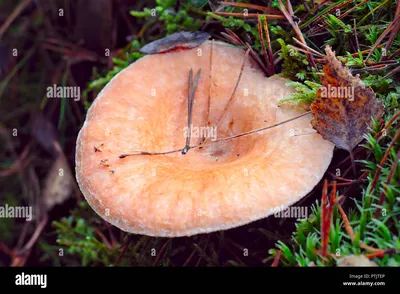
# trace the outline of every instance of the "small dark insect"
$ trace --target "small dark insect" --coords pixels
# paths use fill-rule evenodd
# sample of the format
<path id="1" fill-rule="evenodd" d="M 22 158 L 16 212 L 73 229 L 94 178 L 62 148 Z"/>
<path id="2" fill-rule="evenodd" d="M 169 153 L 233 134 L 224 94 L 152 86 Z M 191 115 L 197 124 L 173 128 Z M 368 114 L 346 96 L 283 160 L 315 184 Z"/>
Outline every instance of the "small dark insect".
<path id="1" fill-rule="evenodd" d="M 115 171 L 113 170 L 108 171 L 112 174 L 115 174 Z"/>
<path id="2" fill-rule="evenodd" d="M 102 150 L 102 148 L 104 144 L 99 145 L 98 147 L 94 146 L 94 151 L 97 152 L 101 152 Z"/>
<path id="3" fill-rule="evenodd" d="M 178 50 L 191 49 L 197 47 L 210 38 L 209 34 L 205 32 L 189 32 L 184 31 L 175 33 L 164 38 L 157 40 L 146 45 L 140 49 L 141 53 L 149 54 L 153 54 L 164 53 L 170 51 Z"/>
<path id="4" fill-rule="evenodd" d="M 293 21 L 297 23 L 298 24 L 300 24 L 301 20 L 300 18 L 294 15 L 292 15 Z"/>
<path id="5" fill-rule="evenodd" d="M 101 166 L 108 167 L 110 166 L 108 162 L 108 159 L 104 159 L 106 160 L 101 160 L 100 163 Z"/>

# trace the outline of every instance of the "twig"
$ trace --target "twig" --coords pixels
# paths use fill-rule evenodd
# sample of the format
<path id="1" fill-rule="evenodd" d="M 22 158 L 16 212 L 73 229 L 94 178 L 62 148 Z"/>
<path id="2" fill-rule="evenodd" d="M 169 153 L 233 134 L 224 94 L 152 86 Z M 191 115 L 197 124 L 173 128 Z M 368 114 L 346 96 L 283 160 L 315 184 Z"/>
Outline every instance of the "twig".
<path id="1" fill-rule="evenodd" d="M 295 22 L 294 21 L 292 16 L 293 12 L 290 0 L 287 0 L 288 10 L 286 8 L 282 2 L 281 0 L 278 0 L 278 2 L 282 11 L 282 12 L 286 18 L 293 28 L 301 42 L 304 44 L 306 44 L 305 40 L 301 31 L 297 23 Z M 308 60 L 313 67 L 317 70 L 319 70 L 318 69 L 315 62 L 313 58 L 310 54 L 306 54 Z M 290 12 L 291 14 L 288 13 Z"/>
<path id="2" fill-rule="evenodd" d="M 400 159 L 400 149 L 397 153 L 396 159 L 395 159 L 394 163 L 393 163 L 386 181 L 386 186 L 384 186 L 379 198 L 378 206 L 375 212 L 375 218 L 378 218 L 381 210 L 381 206 L 383 205 L 385 198 L 385 194 L 387 190 L 387 187 L 390 183 L 393 177 L 398 165 L 398 163 Z"/>
<path id="3" fill-rule="evenodd" d="M 354 232 L 346 215 L 343 209 L 340 204 L 336 201 L 339 211 L 342 217 L 343 221 L 346 231 L 353 241 L 355 240 L 355 236 Z M 381 252 L 381 249 L 377 249 L 366 244 L 360 241 L 359 240 L 360 247 L 369 251 L 374 252 Z"/>
<path id="4" fill-rule="evenodd" d="M 365 62 L 370 58 L 376 48 L 381 42 L 388 33 L 396 26 L 400 19 L 400 15 L 398 16 L 397 16 L 395 20 L 386 28 L 378 38 L 375 43 L 371 49 L 371 50 L 364 61 Z"/>
<path id="5" fill-rule="evenodd" d="M 206 126 L 208 127 L 210 126 L 209 115 L 210 117 L 211 105 L 211 95 L 212 77 L 212 57 L 213 53 L 214 39 L 211 41 L 210 48 L 209 69 L 209 83 L 208 96 L 207 105 L 206 122 Z M 200 143 L 201 144 L 203 144 L 206 139 L 206 136 L 205 133 Z"/>
<path id="6" fill-rule="evenodd" d="M 354 18 L 354 36 L 356 44 L 356 51 L 359 52 L 360 50 L 359 42 L 358 40 L 357 29 L 356 25 L 356 21 Z"/>
<path id="7" fill-rule="evenodd" d="M 222 16 L 230 16 L 240 18 L 254 18 L 254 19 L 258 17 L 258 13 L 246 13 L 248 14 L 240 13 L 221 12 L 214 12 L 214 14 Z M 268 14 L 260 14 L 262 15 L 269 19 L 279 20 L 280 19 L 284 20 L 285 18 L 286 17 L 282 15 Z M 213 14 L 211 13 L 210 13 L 211 15 Z"/>
<path id="8" fill-rule="evenodd" d="M 399 111 L 395 113 L 384 127 L 375 137 L 375 139 L 379 139 L 384 132 L 384 131 L 388 129 L 395 120 L 400 117 L 400 109 Z"/>
<path id="9" fill-rule="evenodd" d="M 397 250 L 394 248 L 390 248 L 388 249 L 379 251 L 372 253 L 371 253 L 363 255 L 369 259 L 380 257 L 382 257 L 387 254 L 389 254 L 389 255 L 397 253 Z"/>
<path id="10" fill-rule="evenodd" d="M 273 9 L 266 7 L 261 6 L 253 4 L 243 3 L 232 2 L 222 1 L 221 4 L 229 5 L 230 6 L 247 8 L 252 9 L 258 10 L 274 14 L 280 14 L 282 13 L 278 10 Z"/>
<path id="11" fill-rule="evenodd" d="M 257 25 L 260 41 L 262 48 L 262 50 L 265 62 L 268 67 L 269 67 L 270 62 L 265 45 L 265 43 L 262 30 L 261 21 L 261 16 L 258 16 L 257 21 Z"/>
<path id="12" fill-rule="evenodd" d="M 277 267 L 279 263 L 280 257 L 281 259 L 282 250 L 280 249 L 275 257 L 273 262 L 271 266 L 272 267 Z"/>
<path id="13" fill-rule="evenodd" d="M 126 243 L 123 245 L 122 250 L 120 254 L 114 264 L 114 265 L 118 265 L 122 259 L 124 255 L 125 254 L 130 242 L 129 238 Z"/>
<path id="14" fill-rule="evenodd" d="M 309 15 L 320 8 L 321 7 L 327 3 L 325 2 L 329 2 L 329 0 L 324 0 L 323 2 L 319 3 L 312 8 L 311 9 L 306 15 L 304 15 L 303 19 L 302 17 L 302 22 L 304 22 L 304 20 L 308 19 Z"/>
<path id="15" fill-rule="evenodd" d="M 222 121 L 226 114 L 227 110 L 229 107 L 240 82 L 243 72 L 245 64 L 246 61 L 249 53 L 249 51 L 248 49 L 245 53 L 241 67 L 234 89 L 230 97 L 230 98 L 224 108 L 223 113 L 215 127 L 217 129 Z M 205 144 L 207 142 L 208 138 L 205 138 L 204 142 L 203 140 L 203 144 Z"/>
<path id="16" fill-rule="evenodd" d="M 200 76 L 201 70 L 202 69 L 199 69 L 193 82 L 193 71 L 191 68 L 189 73 L 188 88 L 188 127 L 187 131 L 186 144 L 184 148 L 182 149 L 182 153 L 183 155 L 187 153 L 188 152 L 190 148 L 191 132 L 192 118 L 193 110 L 193 106 L 195 94 Z"/>
<path id="17" fill-rule="evenodd" d="M 339 20 L 345 17 L 349 14 L 354 10 L 360 6 L 371 0 L 364 0 L 351 8 L 344 13 L 339 16 L 338 18 Z M 322 26 L 318 27 L 314 27 L 315 29 L 310 30 L 308 33 L 308 35 L 317 33 L 318 32 L 329 25 L 325 22 Z M 354 27 L 356 30 L 356 24 L 354 19 Z M 342 7 L 343 6 L 337 7 L 339 8 L 333 7 L 337 9 Z M 357 39 L 357 36 L 355 32 L 355 36 Z M 358 44 L 358 39 L 357 42 Z"/>
<path id="18" fill-rule="evenodd" d="M 0 251 L 1 251 L 7 255 L 11 257 L 12 257 L 13 253 L 13 251 L 9 248 L 1 241 L 0 242 Z"/>
<path id="19" fill-rule="evenodd" d="M 312 113 L 309 111 L 284 121 L 271 125 L 246 132 L 236 135 L 219 139 L 218 139 L 207 144 L 214 144 L 219 142 L 226 141 L 237 138 L 250 135 L 255 133 L 267 130 L 281 125 L 292 121 Z M 174 150 L 162 152 L 156 152 L 138 151 L 134 151 L 134 153 L 127 154 L 123 154 L 118 157 L 122 159 L 129 156 L 146 155 L 163 155 L 180 152 L 184 149 L 177 149 L 179 150 Z M 190 149 L 198 148 L 203 146 L 205 144 L 200 144 L 198 145 L 190 146 Z"/>
<path id="20" fill-rule="evenodd" d="M 387 53 L 391 46 L 393 41 L 397 34 L 400 29 L 400 23 L 397 23 L 397 25 L 395 25 L 393 30 L 392 30 L 387 43 L 385 47 Z M 395 18 L 398 18 L 400 15 L 400 1 L 398 1 L 397 4 L 395 14 Z M 381 56 L 381 60 L 383 58 L 384 56 Z"/>
<path id="21" fill-rule="evenodd" d="M 158 254 L 157 255 L 157 256 L 153 263 L 153 266 L 156 266 L 158 262 L 158 261 L 161 257 L 161 256 L 164 252 L 167 246 L 172 239 L 173 238 L 169 238 L 161 248 Z"/>
<path id="22" fill-rule="evenodd" d="M 231 39 L 233 44 L 238 45 L 236 46 L 241 46 L 245 47 L 245 43 L 231 30 L 227 28 L 225 29 L 229 35 L 232 39 Z M 220 34 L 224 34 L 226 33 L 222 33 Z"/>
<path id="23" fill-rule="evenodd" d="M 384 76 L 383 79 L 385 79 L 391 76 L 395 73 L 399 71 L 400 71 L 400 66 L 398 67 L 397 67 Z"/>
<path id="24" fill-rule="evenodd" d="M 0 28 L 0 39 L 1 39 L 3 35 L 8 28 L 11 24 L 26 7 L 30 4 L 31 0 L 22 0 L 9 16 L 2 26 Z"/>
<path id="25" fill-rule="evenodd" d="M 241 79 L 245 65 L 246 61 L 250 51 L 248 50 L 246 50 L 242 63 L 240 71 L 233 91 L 230 97 L 230 98 L 224 108 L 223 113 L 216 126 L 216 128 L 218 128 L 225 116 L 229 107 L 230 106 L 235 94 Z"/>
<path id="26" fill-rule="evenodd" d="M 328 182 L 325 178 L 323 189 L 322 191 L 321 210 L 321 237 L 322 249 L 321 249 L 323 258 L 328 256 L 328 245 L 330 229 L 331 217 L 331 207 L 333 207 L 334 196 L 336 193 L 336 182 L 334 182 L 334 184 L 333 188 L 331 192 L 332 194 L 331 199 L 329 205 L 329 209 L 327 204 L 328 188 Z"/>
<path id="27" fill-rule="evenodd" d="M 400 135 L 400 128 L 396 133 L 386 151 L 379 164 L 377 168 L 377 170 L 370 187 L 371 187 L 369 192 L 372 193 L 377 183 L 383 167 L 389 155 L 390 151 L 391 148 L 393 147 Z"/>
<path id="28" fill-rule="evenodd" d="M 48 219 L 47 214 L 44 214 L 43 218 L 42 219 L 39 223 L 34 233 L 30 239 L 21 251 L 29 251 L 32 247 L 39 237 L 42 231 L 47 223 Z"/>
<path id="29" fill-rule="evenodd" d="M 322 53 L 321 56 L 319 55 L 315 55 L 315 53 L 311 52 L 311 53 L 304 49 L 297 47 L 293 45 L 288 45 L 292 48 L 298 51 L 302 52 L 306 54 L 314 54 L 315 56 L 322 57 L 323 57 Z M 318 62 L 317 58 L 315 61 Z"/>
<path id="30" fill-rule="evenodd" d="M 300 42 L 299 40 L 293 37 L 293 39 L 295 42 L 309 51 L 311 52 L 309 53 L 314 53 L 316 55 L 321 57 L 325 57 L 326 56 L 321 53 L 310 47 L 305 43 Z"/>
<path id="31" fill-rule="evenodd" d="M 184 263 L 182 266 L 182 267 L 186 267 L 189 263 L 193 257 L 196 252 L 196 249 L 194 249 L 188 258 Z"/>
<path id="32" fill-rule="evenodd" d="M 274 61 L 271 44 L 269 33 L 269 30 L 267 20 L 265 17 L 263 22 L 264 28 L 264 30 L 268 48 L 269 60 L 269 64 L 268 68 L 271 76 L 275 74 L 275 70 Z"/>
<path id="33" fill-rule="evenodd" d="M 95 231 L 99 236 L 102 240 L 103 242 L 106 246 L 108 250 L 112 250 L 113 249 L 111 245 L 105 236 L 100 230 L 101 229 L 95 228 Z"/>
<path id="34" fill-rule="evenodd" d="M 357 175 L 357 170 L 355 161 L 353 152 L 351 149 L 349 152 L 352 166 L 354 177 L 358 176 Z"/>

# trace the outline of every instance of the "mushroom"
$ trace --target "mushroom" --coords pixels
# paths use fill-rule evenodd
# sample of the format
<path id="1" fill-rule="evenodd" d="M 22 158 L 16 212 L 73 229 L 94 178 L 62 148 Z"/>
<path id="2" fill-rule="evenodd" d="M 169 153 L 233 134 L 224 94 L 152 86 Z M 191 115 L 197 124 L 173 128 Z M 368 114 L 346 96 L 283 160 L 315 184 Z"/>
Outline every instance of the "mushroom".
<path id="1" fill-rule="evenodd" d="M 301 116 L 305 109 L 289 105 L 280 106 L 278 102 L 295 91 L 286 85 L 286 80 L 277 76 L 266 78 L 253 60 L 240 48 L 218 41 L 206 41 L 196 48 L 146 56 L 135 62 L 115 76 L 100 93 L 91 106 L 77 140 L 76 157 L 76 177 L 83 194 L 90 205 L 102 218 L 124 231 L 140 234 L 169 237 L 186 236 L 233 228 L 258 220 L 285 209 L 307 195 L 321 179 L 331 161 L 334 145 L 311 130 L 311 114 Z M 188 132 L 188 78 L 191 68 L 195 74 L 201 69 L 192 105 L 191 146 L 187 153 L 167 151 L 181 150 L 185 146 Z M 223 139 L 254 130 L 275 124 L 279 126 L 229 139 Z M 213 129 L 216 133 L 217 140 L 209 135 Z M 132 156 L 120 156 L 128 153 L 137 154 Z"/>

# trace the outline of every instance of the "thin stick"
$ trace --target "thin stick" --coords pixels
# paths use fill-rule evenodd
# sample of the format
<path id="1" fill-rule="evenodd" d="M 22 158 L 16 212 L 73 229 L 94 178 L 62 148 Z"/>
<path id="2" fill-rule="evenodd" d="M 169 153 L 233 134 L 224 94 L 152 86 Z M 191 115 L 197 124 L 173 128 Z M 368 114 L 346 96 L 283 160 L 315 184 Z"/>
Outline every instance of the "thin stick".
<path id="1" fill-rule="evenodd" d="M 250 51 L 249 49 L 247 50 L 246 51 L 243 60 L 238 78 L 235 85 L 234 89 L 230 97 L 230 98 L 224 108 L 223 113 L 217 124 L 215 128 L 217 129 L 222 121 L 226 114 L 227 110 L 229 107 L 236 91 L 237 89 L 242 76 L 246 60 Z M 203 144 L 205 144 L 207 142 L 208 138 L 205 138 L 204 142 L 203 140 Z"/>
<path id="2" fill-rule="evenodd" d="M 397 252 L 398 251 L 394 248 L 390 248 L 388 249 L 379 251 L 372 253 L 370 253 L 363 255 L 369 259 L 382 257 L 387 254 L 391 255 L 392 254 L 396 254 Z"/>
<path id="3" fill-rule="evenodd" d="M 186 144 L 184 148 L 182 149 L 182 153 L 183 155 L 187 153 L 188 152 L 190 148 L 191 132 L 192 119 L 194 98 L 199 79 L 200 77 L 201 69 L 199 69 L 193 82 L 193 73 L 192 69 L 190 69 L 188 85 L 188 127 L 187 131 Z"/>
<path id="4" fill-rule="evenodd" d="M 355 161 L 353 152 L 351 151 L 349 151 L 350 155 L 350 159 L 351 159 L 352 166 L 354 177 L 358 176 L 357 175 L 357 170 Z"/>
<path id="5" fill-rule="evenodd" d="M 0 38 L 2 37 L 5 32 L 11 24 L 23 11 L 31 2 L 31 0 L 23 0 L 25 1 L 21 1 L 18 5 L 9 16 L 7 19 L 3 24 L 0 29 Z"/>
<path id="6" fill-rule="evenodd" d="M 158 254 L 157 255 L 157 256 L 152 265 L 155 266 L 157 265 L 158 261 L 161 257 L 166 249 L 167 245 L 171 242 L 172 238 L 169 238 L 161 248 Z"/>
<path id="7" fill-rule="evenodd" d="M 381 210 L 381 206 L 383 205 L 385 198 L 385 192 L 387 191 L 387 187 L 390 183 L 392 179 L 397 168 L 398 163 L 400 159 L 400 149 L 397 153 L 397 155 L 395 160 L 393 163 L 386 181 L 386 186 L 384 186 L 379 198 L 378 207 L 375 212 L 375 218 L 378 218 Z"/>
<path id="8" fill-rule="evenodd" d="M 387 130 L 396 119 L 400 117 L 400 109 L 399 111 L 392 116 L 392 117 L 384 127 L 375 137 L 375 139 L 380 139 L 381 137 L 384 132 L 384 130 Z"/>
<path id="9" fill-rule="evenodd" d="M 400 23 L 397 23 L 397 24 L 391 32 L 389 39 L 385 47 L 387 53 L 390 48 L 394 39 L 396 36 L 400 28 Z M 395 17 L 396 17 L 400 16 L 400 2 L 397 2 L 396 10 L 395 13 Z M 383 58 L 384 56 L 381 56 L 381 60 Z"/>
<path id="10" fill-rule="evenodd" d="M 282 250 L 279 250 L 277 254 L 274 259 L 273 263 L 272 263 L 271 267 L 277 267 L 279 263 L 280 257 L 281 259 Z"/>
<path id="11" fill-rule="evenodd" d="M 230 37 L 232 37 L 233 44 L 240 46 L 245 46 L 245 43 L 231 30 L 227 28 L 224 30 L 226 30 Z"/>
<path id="12" fill-rule="evenodd" d="M 209 69 L 209 89 L 207 106 L 206 121 L 206 126 L 208 127 L 210 126 L 209 115 L 210 117 L 211 105 L 211 94 L 212 76 L 212 58 L 213 52 L 214 38 L 211 42 L 210 49 Z M 200 143 L 201 144 L 203 144 L 206 138 L 206 136 L 204 135 Z"/>
<path id="13" fill-rule="evenodd" d="M 287 1 L 288 9 L 288 11 L 285 6 L 282 2 L 281 0 L 278 0 L 281 10 L 285 17 L 291 25 L 302 43 L 306 44 L 303 34 L 300 29 L 297 23 L 294 21 L 292 16 L 293 14 L 292 6 L 291 5 L 290 0 Z M 308 60 L 313 67 L 317 70 L 318 70 L 317 66 L 311 54 L 306 54 Z"/>
<path id="14" fill-rule="evenodd" d="M 359 52 L 360 50 L 360 49 L 357 33 L 356 21 L 357 20 L 353 19 L 354 23 L 354 35 L 356 44 L 356 48 L 357 50 L 355 51 Z"/>
<path id="15" fill-rule="evenodd" d="M 137 151 L 133 151 L 136 153 L 127 154 L 123 154 L 118 157 L 121 158 L 121 159 L 129 156 L 140 155 L 165 155 L 178 152 L 182 152 L 183 149 L 176 149 L 178 150 L 174 150 L 163 152 L 155 152 Z"/>
<path id="16" fill-rule="evenodd" d="M 221 12 L 214 12 L 215 15 L 226 16 L 228 17 L 229 16 L 240 18 L 256 18 L 258 17 L 258 13 L 249 13 L 245 15 L 244 13 L 239 13 Z M 285 18 L 286 17 L 282 15 L 268 14 L 261 14 L 269 19 L 273 19 L 277 20 L 279 19 L 284 20 Z M 212 13 L 209 14 L 212 15 Z"/>
<path id="17" fill-rule="evenodd" d="M 252 9 L 258 10 L 274 14 L 280 14 L 282 13 L 278 10 L 273 9 L 257 5 L 245 3 L 232 2 L 222 1 L 221 4 L 223 4 L 231 6 L 247 8 Z"/>
<path id="18" fill-rule="evenodd" d="M 378 38 L 377 40 L 371 49 L 371 50 L 364 61 L 365 62 L 370 58 L 376 48 L 381 42 L 388 33 L 392 31 L 394 27 L 396 27 L 398 23 L 400 20 L 400 15 L 396 17 L 396 18 L 384 31 Z"/>
<path id="19" fill-rule="evenodd" d="M 212 141 L 208 144 L 214 144 L 222 141 L 226 141 L 237 138 L 250 135 L 255 133 L 267 130 L 281 125 L 292 121 L 312 113 L 309 111 L 304 113 L 284 121 L 268 126 L 262 128 L 256 129 L 236 135 L 219 139 L 214 141 Z M 120 155 L 119 158 L 124 158 L 129 156 L 144 155 L 163 155 L 180 152 L 184 149 L 179 149 L 177 150 L 168 151 L 162 152 L 157 152 L 137 151 L 133 151 L 136 153 L 126 154 Z M 190 149 L 198 148 L 203 146 L 205 144 L 198 144 L 200 145 L 195 145 L 190 147 Z"/>
<path id="20" fill-rule="evenodd" d="M 190 143 L 190 135 L 188 134 L 191 134 L 190 117 L 191 117 L 190 112 L 191 108 L 192 98 L 191 94 L 193 85 L 193 72 L 192 67 L 189 72 L 188 85 L 188 98 L 187 102 L 188 110 L 188 126 L 187 130 L 186 143 L 184 148 L 182 151 L 182 155 L 183 154 L 186 154 L 189 149 L 189 147 L 188 146 Z M 183 151 L 187 148 L 188 148 L 186 151 Z"/>
<path id="21" fill-rule="evenodd" d="M 314 134 L 318 132 L 315 130 L 314 131 L 306 133 L 298 134 L 293 135 L 293 137 L 301 136 Z"/>
<path id="22" fill-rule="evenodd" d="M 275 74 L 275 71 L 274 60 L 271 45 L 270 37 L 269 34 L 269 30 L 266 17 L 263 22 L 265 35 L 268 47 L 269 61 L 270 61 L 269 66 L 270 74 L 271 76 Z"/>
<path id="23" fill-rule="evenodd" d="M 222 141 L 226 141 L 231 139 L 235 139 L 241 137 L 253 134 L 257 132 L 263 131 L 275 127 L 279 126 L 285 123 L 289 122 L 307 115 L 311 113 L 311 111 L 309 111 L 302 114 L 287 120 L 283 121 L 279 123 L 275 124 L 265 127 L 257 129 L 252 130 L 247 132 L 232 136 L 224 138 L 219 139 L 212 142 L 213 143 L 221 142 Z"/>
<path id="24" fill-rule="evenodd" d="M 230 106 L 235 94 L 241 79 L 246 61 L 250 50 L 246 50 L 241 67 L 240 72 L 238 77 L 233 91 L 230 97 L 230 98 L 225 106 L 224 111 L 216 126 L 216 128 L 218 128 L 226 114 L 229 107 Z"/>
<path id="25" fill-rule="evenodd" d="M 47 223 L 48 219 L 47 214 L 45 214 L 42 219 L 38 224 L 33 234 L 29 240 L 21 251 L 27 251 L 31 249 L 34 244 L 35 244 L 41 233 L 45 227 Z"/>
<path id="26" fill-rule="evenodd" d="M 310 51 L 310 52 L 307 53 L 313 53 L 318 56 L 322 57 L 326 57 L 323 54 L 310 47 L 305 43 L 300 42 L 299 40 L 293 37 L 293 40 L 298 44 L 306 49 Z"/>
<path id="27" fill-rule="evenodd" d="M 346 230 L 346 231 L 353 241 L 354 241 L 356 237 L 348 219 L 346 214 L 340 204 L 336 201 L 339 211 L 342 217 L 344 226 Z M 378 249 L 373 247 L 366 244 L 361 241 L 359 241 L 359 244 L 361 248 L 368 250 L 372 252 L 379 252 L 383 249 Z"/>
<path id="28" fill-rule="evenodd" d="M 327 256 L 327 252 L 328 244 L 327 245 L 329 234 L 329 228 L 325 227 L 327 226 L 328 209 L 327 208 L 328 182 L 325 178 L 322 192 L 321 207 L 321 225 L 320 223 L 321 231 L 321 248 L 322 256 L 325 257 Z"/>
<path id="29" fill-rule="evenodd" d="M 314 55 L 320 57 L 325 57 L 322 54 L 318 55 L 316 55 L 316 54 L 312 52 L 308 52 L 307 50 L 297 47 L 293 45 L 291 45 L 289 44 L 290 47 L 298 51 L 302 52 L 306 54 L 309 54 Z M 314 60 L 317 62 L 318 62 L 318 59 Z"/>
<path id="30" fill-rule="evenodd" d="M 377 165 L 377 170 L 371 184 L 369 193 L 372 193 L 374 190 L 377 183 L 383 167 L 389 155 L 391 149 L 397 141 L 400 135 L 400 129 L 399 129 L 394 136 L 384 155 L 381 160 L 378 166 Z"/>
<path id="31" fill-rule="evenodd" d="M 259 34 L 260 42 L 262 46 L 263 55 L 265 60 L 266 65 L 269 67 L 270 62 L 269 59 L 265 45 L 262 29 L 261 20 L 261 16 L 258 16 L 257 20 L 258 30 Z"/>
<path id="32" fill-rule="evenodd" d="M 123 245 L 122 250 L 114 264 L 114 265 L 118 265 L 122 259 L 129 245 L 130 240 L 129 242 L 129 240 Z"/>
<path id="33" fill-rule="evenodd" d="M 339 176 L 337 176 L 334 174 L 328 171 L 327 173 L 336 179 L 339 180 L 351 183 L 352 183 L 356 180 L 347 179 Z"/>

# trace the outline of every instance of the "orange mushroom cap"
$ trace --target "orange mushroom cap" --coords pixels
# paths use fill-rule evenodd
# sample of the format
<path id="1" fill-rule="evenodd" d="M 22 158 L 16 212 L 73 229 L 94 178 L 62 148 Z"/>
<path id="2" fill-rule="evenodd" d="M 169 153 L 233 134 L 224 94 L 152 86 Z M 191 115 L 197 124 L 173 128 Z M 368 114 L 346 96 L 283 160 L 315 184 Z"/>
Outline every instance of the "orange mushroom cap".
<path id="1" fill-rule="evenodd" d="M 122 71 L 108 83 L 90 107 L 85 123 L 78 136 L 76 154 L 76 177 L 83 194 L 92 208 L 104 219 L 124 231 L 153 236 L 186 236 L 237 227 L 268 216 L 293 204 L 309 193 L 321 179 L 331 161 L 334 145 L 315 133 L 311 133 L 311 114 L 264 131 L 230 140 L 215 142 L 210 138 L 202 148 L 193 148 L 185 155 L 179 152 L 162 155 L 141 155 L 119 158 L 120 155 L 136 151 L 159 152 L 181 149 L 185 146 L 188 114 L 188 77 L 190 68 L 195 73 L 201 68 L 201 74 L 195 94 L 193 113 L 191 146 L 201 143 L 205 132 L 214 130 L 201 128 L 207 125 L 208 108 L 210 127 L 218 125 L 215 131 L 218 138 L 224 138 L 284 121 L 301 114 L 304 110 L 291 106 L 279 106 L 278 101 L 289 96 L 295 90 L 285 85 L 286 80 L 277 76 L 267 78 L 243 50 L 222 42 L 205 41 L 200 47 L 187 50 L 145 56 Z M 218 123 L 234 89 L 241 69 L 243 58 L 247 58 L 240 81 L 224 118 Z M 210 80 L 210 51 L 213 55 Z"/>

